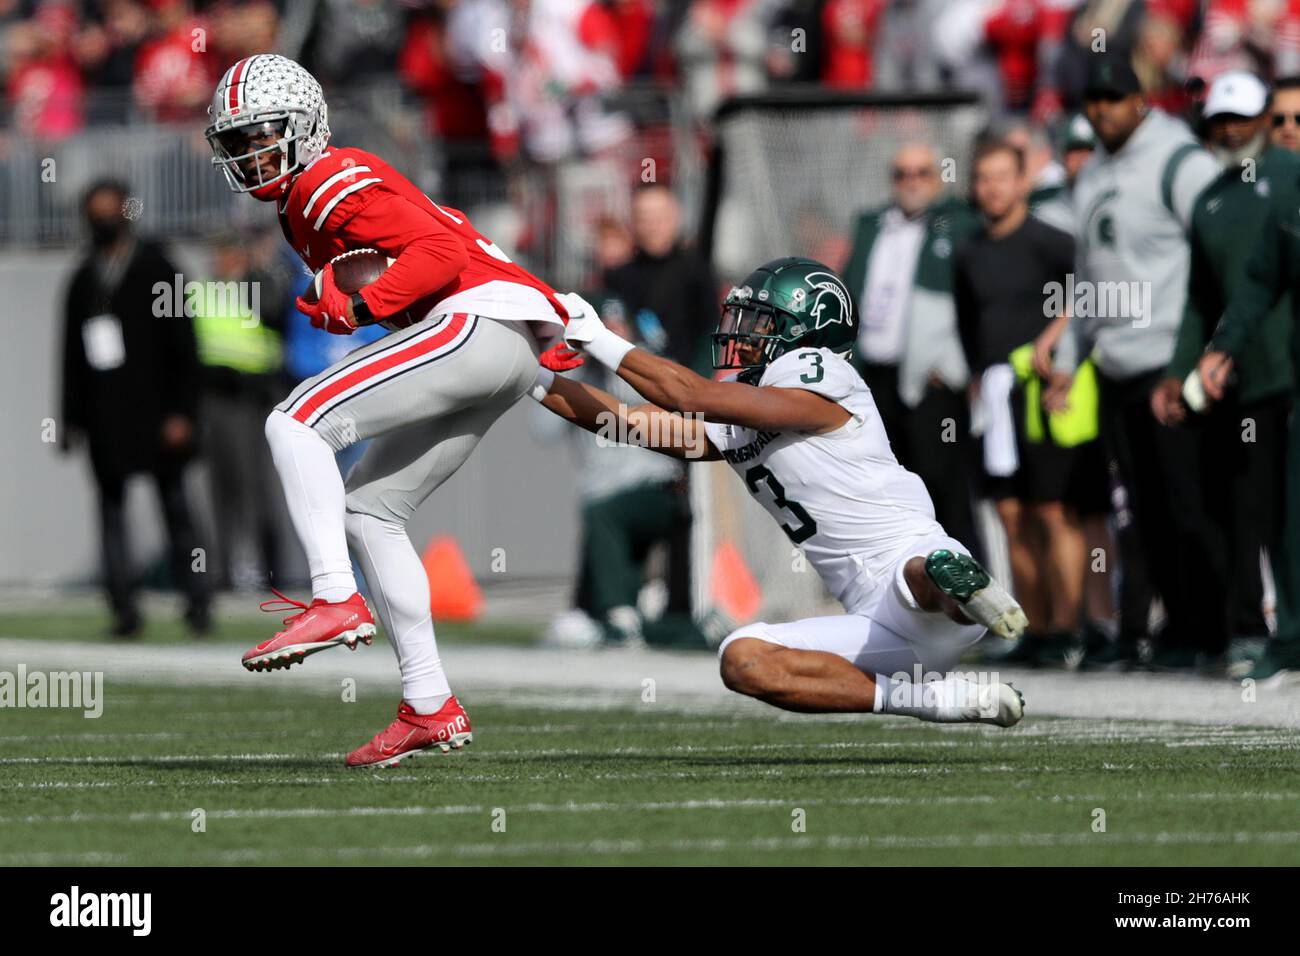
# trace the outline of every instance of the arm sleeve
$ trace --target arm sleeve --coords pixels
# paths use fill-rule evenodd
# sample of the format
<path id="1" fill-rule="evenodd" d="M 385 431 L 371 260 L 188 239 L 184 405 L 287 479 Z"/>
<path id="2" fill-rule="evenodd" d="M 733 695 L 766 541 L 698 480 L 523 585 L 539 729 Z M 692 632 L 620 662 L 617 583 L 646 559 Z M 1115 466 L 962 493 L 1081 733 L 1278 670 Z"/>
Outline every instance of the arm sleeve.
<path id="1" fill-rule="evenodd" d="M 979 356 L 978 343 L 979 318 L 977 305 L 969 279 L 969 268 L 965 256 L 958 255 L 954 270 L 954 302 L 958 334 L 968 368 L 973 376 L 979 374 L 984 368 Z"/>
<path id="2" fill-rule="evenodd" d="M 66 290 L 63 310 L 64 330 L 61 391 L 61 409 L 62 427 L 84 427 L 86 419 L 85 408 L 85 388 L 87 367 L 83 344 L 81 339 L 79 319 L 75 305 L 78 284 L 75 277 Z"/>
<path id="3" fill-rule="evenodd" d="M 1205 150 L 1198 147 L 1186 156 L 1176 171 L 1172 187 L 1170 208 L 1185 232 L 1190 232 L 1195 204 L 1202 191 L 1221 174 L 1221 169 L 1211 155 Z"/>
<path id="4" fill-rule="evenodd" d="M 1195 368 L 1204 348 L 1206 333 L 1206 316 L 1218 314 L 1221 309 L 1221 301 L 1194 222 L 1190 246 L 1191 253 L 1187 297 L 1176 339 L 1174 352 L 1166 371 L 1166 376 L 1183 380 Z"/>
<path id="5" fill-rule="evenodd" d="M 1056 371 L 1073 373 L 1081 362 L 1092 351 L 1092 343 L 1086 329 L 1086 321 L 1073 312 L 1073 303 L 1066 301 L 1066 307 L 1071 315 L 1067 326 L 1058 341 L 1053 359 L 1053 367 Z M 1086 258 L 1083 253 L 1083 244 L 1075 241 L 1073 259 L 1076 282 L 1086 280 Z M 1081 234 L 1078 230 L 1078 209 L 1076 205 L 1076 234 Z"/>
<path id="6" fill-rule="evenodd" d="M 1242 351 L 1267 314 L 1273 309 L 1285 290 L 1287 273 L 1283 260 L 1283 250 L 1291 248 L 1287 232 L 1283 227 L 1279 213 L 1279 202 L 1270 203 L 1263 227 L 1239 283 L 1231 296 L 1212 336 L 1210 348 L 1236 356 Z"/>
<path id="7" fill-rule="evenodd" d="M 336 235 L 350 247 L 368 247 L 377 249 L 396 261 L 377 281 L 365 287 L 362 295 L 373 314 L 381 319 L 395 314 L 415 302 L 432 294 L 456 278 L 469 265 L 469 257 L 459 236 L 401 195 L 382 191 L 334 229 Z"/>

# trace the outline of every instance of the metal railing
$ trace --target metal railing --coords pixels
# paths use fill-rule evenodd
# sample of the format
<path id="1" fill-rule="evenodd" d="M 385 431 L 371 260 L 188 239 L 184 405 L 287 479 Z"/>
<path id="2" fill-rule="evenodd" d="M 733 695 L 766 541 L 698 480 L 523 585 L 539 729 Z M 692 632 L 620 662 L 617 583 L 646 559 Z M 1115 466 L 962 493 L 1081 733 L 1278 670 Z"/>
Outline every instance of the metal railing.
<path id="1" fill-rule="evenodd" d="M 450 163 L 446 146 L 429 135 L 423 105 L 394 82 L 330 95 L 330 120 L 335 142 L 362 147 L 382 155 L 434 199 L 465 209 L 480 229 L 552 283 L 565 288 L 580 288 L 594 279 L 594 226 L 603 215 L 626 219 L 634 187 L 650 178 L 670 183 L 682 201 L 688 230 L 699 219 L 706 175 L 706 148 L 679 92 L 663 86 L 627 87 L 606 105 L 629 119 L 630 136 L 600 155 L 547 164 L 522 162 L 503 170 L 491 163 L 487 144 L 471 145 L 469 162 Z M 85 234 L 78 203 L 88 183 L 109 175 L 127 180 L 136 201 L 133 205 L 141 231 L 169 240 L 208 238 L 217 232 L 254 223 L 266 224 L 265 210 L 230 191 L 211 165 L 201 115 L 188 124 L 146 121 L 126 94 L 100 93 L 88 105 L 86 113 L 95 123 L 72 137 L 48 143 L 25 137 L 12 128 L 0 135 L 0 248 L 64 245 L 81 241 Z"/>

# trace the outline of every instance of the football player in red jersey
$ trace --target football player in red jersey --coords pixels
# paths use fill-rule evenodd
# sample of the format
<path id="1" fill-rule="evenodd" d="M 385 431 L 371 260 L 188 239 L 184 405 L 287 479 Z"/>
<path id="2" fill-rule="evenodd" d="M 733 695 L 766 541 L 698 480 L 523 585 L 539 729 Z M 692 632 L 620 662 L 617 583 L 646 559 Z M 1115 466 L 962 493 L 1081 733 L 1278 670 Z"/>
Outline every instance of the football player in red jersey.
<path id="1" fill-rule="evenodd" d="M 239 60 L 223 75 L 214 93 L 206 136 L 231 189 L 274 204 L 284 236 L 313 272 L 324 272 L 317 302 L 296 302 L 314 325 L 334 334 L 351 334 L 359 325 L 381 322 L 396 330 L 302 383 L 267 417 L 266 432 L 294 524 L 309 560 L 314 594 L 273 638 L 247 651 L 242 662 L 251 671 L 285 667 L 329 646 L 369 643 L 376 627 L 351 573 L 349 544 L 369 583 L 376 609 L 398 656 L 404 693 L 394 723 L 347 757 L 348 766 L 388 766 L 419 750 L 458 748 L 471 741 L 470 721 L 449 687 L 436 647 L 426 575 L 405 525 L 422 501 L 461 466 L 494 421 L 535 383 L 543 342 L 557 340 L 542 360 L 552 368 L 580 363 L 562 345 L 565 308 L 551 288 L 518 266 L 456 210 L 439 207 L 376 154 L 332 145 L 321 85 L 302 66 L 284 56 L 265 54 Z M 341 253 L 364 248 L 375 249 L 395 261 L 378 279 L 350 297 L 336 288 L 330 261 Z M 365 439 L 374 439 L 344 484 L 335 462 L 334 452 Z M 394 317 L 423 316 L 412 324 Z"/>

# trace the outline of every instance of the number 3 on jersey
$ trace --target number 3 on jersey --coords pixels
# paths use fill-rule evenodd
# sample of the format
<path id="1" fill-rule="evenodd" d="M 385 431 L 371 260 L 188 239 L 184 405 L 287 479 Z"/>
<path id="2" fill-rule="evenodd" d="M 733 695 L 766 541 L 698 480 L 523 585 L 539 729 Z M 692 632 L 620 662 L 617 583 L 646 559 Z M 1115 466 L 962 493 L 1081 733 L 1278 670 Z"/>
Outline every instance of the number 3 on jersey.
<path id="1" fill-rule="evenodd" d="M 800 544 L 816 533 L 817 526 L 815 521 L 800 504 L 786 500 L 785 489 L 766 466 L 756 465 L 748 470 L 745 475 L 746 485 L 755 496 L 759 493 L 759 485 L 765 483 L 773 496 L 773 500 L 777 507 L 787 512 L 800 523 L 794 527 L 782 522 L 781 527 L 793 543 Z"/>

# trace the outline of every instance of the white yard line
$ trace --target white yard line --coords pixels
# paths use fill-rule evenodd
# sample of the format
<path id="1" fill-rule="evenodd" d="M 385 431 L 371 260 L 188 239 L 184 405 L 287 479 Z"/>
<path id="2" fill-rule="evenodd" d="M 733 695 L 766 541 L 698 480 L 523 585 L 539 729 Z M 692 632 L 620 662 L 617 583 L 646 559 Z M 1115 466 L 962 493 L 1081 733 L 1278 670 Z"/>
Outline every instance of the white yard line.
<path id="1" fill-rule="evenodd" d="M 717 798 L 670 801 L 614 802 L 520 803 L 428 806 L 412 805 L 398 807 L 376 806 L 330 808 L 245 808 L 204 810 L 207 819 L 232 820 L 262 820 L 490 815 L 498 806 L 513 814 L 537 814 L 640 813 L 662 811 L 731 810 L 805 807 L 1002 805 L 1019 802 L 1044 803 L 1089 803 L 1106 801 L 1203 802 L 1249 800 L 1288 801 L 1300 799 L 1296 793 L 1248 793 L 1224 792 L 1169 794 L 1023 796 L 1012 793 L 924 797 L 865 796 L 842 798 Z M 139 811 L 116 813 L 85 813 L 0 816 L 0 825 L 95 823 L 155 823 L 192 820 L 192 810 L 178 811 Z"/>
<path id="2" fill-rule="evenodd" d="M 919 836 L 843 834 L 822 836 L 798 835 L 783 837 L 739 839 L 685 839 L 659 842 L 634 839 L 569 842 L 558 841 L 514 843 L 506 836 L 484 842 L 387 846 L 319 847 L 296 847 L 185 852 L 184 857 L 187 863 L 263 863 L 310 858 L 328 861 L 367 858 L 437 859 L 447 857 L 505 857 L 569 855 L 587 857 L 655 853 L 833 851 L 968 849 L 1052 849 L 1066 847 L 1145 846 L 1247 846 L 1300 844 L 1300 831 L 1235 831 L 1227 833 L 1176 832 L 1162 831 L 1153 833 L 968 833 Z M 93 864 L 129 863 L 134 859 L 130 854 L 75 851 L 0 854 L 0 865 L 40 865 L 68 861 Z"/>

